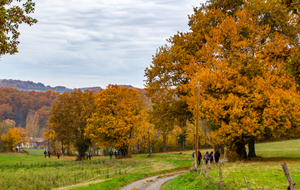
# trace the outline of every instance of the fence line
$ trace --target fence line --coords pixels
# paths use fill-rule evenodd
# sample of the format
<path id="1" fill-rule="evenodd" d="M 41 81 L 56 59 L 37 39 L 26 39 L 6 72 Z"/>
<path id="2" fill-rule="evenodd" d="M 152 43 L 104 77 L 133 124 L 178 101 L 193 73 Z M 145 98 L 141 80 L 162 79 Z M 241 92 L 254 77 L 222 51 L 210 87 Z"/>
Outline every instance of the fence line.
<path id="1" fill-rule="evenodd" d="M 104 174 L 99 174 L 96 176 L 85 181 L 75 184 L 74 184 L 70 186 L 63 187 L 60 189 L 63 189 L 75 186 L 81 184 L 88 182 L 100 176 L 103 176 L 111 174 L 115 174 L 119 172 L 126 171 L 133 169 L 134 169 L 136 168 L 131 168 L 127 169 L 128 168 L 114 172 L 110 173 L 109 172 Z M 143 167 L 139 167 L 139 169 L 144 168 L 153 167 L 151 166 L 147 166 Z"/>
<path id="2" fill-rule="evenodd" d="M 287 163 L 282 163 L 284 164 L 281 164 L 283 171 L 287 179 L 288 183 L 289 184 L 287 189 L 290 190 L 295 190 L 295 187 L 296 183 L 294 183 L 289 172 L 288 168 Z M 221 165 L 222 167 L 222 163 L 220 163 L 218 164 L 219 168 L 219 180 L 220 188 L 221 190 L 223 185 L 222 176 L 223 178 L 222 174 L 222 170 Z M 247 183 L 249 183 L 246 179 L 245 175 L 244 178 L 243 176 L 246 185 L 248 189 L 249 190 L 250 190 L 249 184 Z M 208 178 L 208 175 L 209 163 L 207 164 L 206 173 L 206 178 Z M 201 176 L 204 164 L 204 162 L 203 161 L 202 167 L 200 172 L 200 176 Z M 226 178 L 226 176 L 223 177 Z M 240 184 L 242 183 L 237 183 Z"/>

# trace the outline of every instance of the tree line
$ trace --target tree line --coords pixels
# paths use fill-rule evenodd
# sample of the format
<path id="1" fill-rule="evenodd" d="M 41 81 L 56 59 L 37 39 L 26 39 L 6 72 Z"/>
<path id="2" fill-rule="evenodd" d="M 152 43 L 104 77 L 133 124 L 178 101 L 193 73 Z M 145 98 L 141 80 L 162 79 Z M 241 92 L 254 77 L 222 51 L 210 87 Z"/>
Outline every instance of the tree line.
<path id="1" fill-rule="evenodd" d="M 190 149 L 194 147 L 194 131 L 195 126 L 192 123 L 185 128 L 189 132 L 187 136 L 182 137 L 183 133 L 181 128 L 175 128 L 167 134 L 160 130 L 149 122 L 149 102 L 143 100 L 141 95 L 137 89 L 128 88 L 124 86 L 110 85 L 97 93 L 87 90 L 83 91 L 79 89 L 69 93 L 63 93 L 58 96 L 50 110 L 49 124 L 52 128 L 45 132 L 45 137 L 49 140 L 51 149 L 55 151 L 62 150 L 66 150 L 66 154 L 76 151 L 78 160 L 84 159 L 86 151 L 90 151 L 90 147 L 94 148 L 94 152 L 98 147 L 107 152 L 111 149 L 116 149 L 122 153 L 122 157 L 131 157 L 132 153 L 144 153 L 165 151 L 167 146 L 169 150 L 179 150 Z M 200 138 L 205 139 L 204 133 L 200 133 Z"/>

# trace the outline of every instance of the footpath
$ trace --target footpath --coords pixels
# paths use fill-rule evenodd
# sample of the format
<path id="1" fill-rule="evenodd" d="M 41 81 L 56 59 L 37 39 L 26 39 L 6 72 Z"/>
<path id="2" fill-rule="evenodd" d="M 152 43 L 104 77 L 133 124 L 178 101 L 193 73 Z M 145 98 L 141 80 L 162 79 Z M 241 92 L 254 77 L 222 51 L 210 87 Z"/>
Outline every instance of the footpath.
<path id="1" fill-rule="evenodd" d="M 146 178 L 134 182 L 128 185 L 121 189 L 122 190 L 158 190 L 163 184 L 180 175 L 190 170 L 184 170 L 182 171 L 176 172 L 164 174 L 161 174 L 159 175 Z"/>

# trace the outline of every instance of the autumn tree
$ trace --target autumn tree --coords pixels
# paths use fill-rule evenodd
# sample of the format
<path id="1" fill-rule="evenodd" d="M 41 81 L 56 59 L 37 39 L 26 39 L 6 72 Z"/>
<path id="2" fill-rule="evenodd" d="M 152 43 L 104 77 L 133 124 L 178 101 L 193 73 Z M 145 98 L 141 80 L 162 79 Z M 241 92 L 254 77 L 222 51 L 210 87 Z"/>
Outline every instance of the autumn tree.
<path id="1" fill-rule="evenodd" d="M 32 25 L 38 21 L 29 16 L 28 15 L 34 12 L 35 3 L 30 0 L 28 0 L 20 6 L 17 4 L 22 1 L 20 0 L 15 1 L 11 0 L 3 0 L 0 4 L 1 8 L 0 17 L 0 33 L 1 37 L 0 40 L 1 44 L 0 48 L 1 50 L 0 55 L 11 54 L 17 53 L 18 51 L 17 45 L 19 44 L 18 37 L 19 39 L 20 32 L 18 31 L 19 27 L 20 24 L 25 23 L 31 26 Z"/>
<path id="2" fill-rule="evenodd" d="M 90 145 L 90 139 L 83 135 L 87 126 L 87 119 L 91 117 L 95 109 L 94 106 L 94 96 L 92 91 L 87 90 L 83 92 L 79 89 L 77 89 L 70 93 L 64 93 L 58 96 L 56 101 L 51 108 L 50 113 L 49 124 L 53 129 L 56 135 L 57 140 L 62 141 L 69 143 L 73 143 L 77 149 L 78 153 L 77 160 L 81 160 L 85 157 L 85 153 Z"/>
<path id="3" fill-rule="evenodd" d="M 29 137 L 36 138 L 39 131 L 39 118 L 37 114 L 35 114 L 37 113 L 31 110 L 28 114 L 27 116 L 26 123 L 26 131 Z"/>
<path id="4" fill-rule="evenodd" d="M 148 131 L 143 127 L 145 126 L 144 107 L 141 98 L 136 89 L 130 89 L 116 85 L 109 85 L 107 88 L 101 91 L 96 95 L 95 100 L 96 110 L 92 117 L 88 120 L 88 124 L 85 135 L 93 141 L 103 146 L 108 146 L 116 148 L 122 152 L 123 156 L 127 157 L 131 157 L 130 149 L 140 138 L 142 133 L 146 133 Z"/>
<path id="5" fill-rule="evenodd" d="M 9 128 L 15 128 L 15 122 L 13 120 L 7 119 L 3 121 L 0 121 L 0 135 L 5 134 L 8 132 Z"/>
<path id="6" fill-rule="evenodd" d="M 25 129 L 21 127 L 17 127 L 19 128 L 15 128 L 19 131 L 18 132 L 21 137 L 21 139 L 19 143 L 27 143 L 29 140 L 28 135 Z"/>
<path id="7" fill-rule="evenodd" d="M 190 31 L 185 33 L 179 32 L 168 40 L 171 46 L 163 46 L 158 49 L 149 68 L 145 69 L 146 83 L 146 88 L 149 92 L 149 96 L 155 99 L 161 99 L 161 94 L 169 93 L 170 98 L 172 94 L 179 97 L 182 102 L 189 102 L 189 108 L 185 113 L 191 112 L 195 114 L 195 98 L 189 98 L 195 95 L 194 87 L 196 86 L 195 81 L 194 74 L 202 72 L 202 68 L 215 70 L 214 64 L 211 59 L 219 59 L 221 57 L 230 62 L 233 58 L 230 56 L 237 56 L 231 51 L 233 47 L 230 35 L 224 36 L 215 45 L 224 50 L 210 54 L 203 50 L 210 46 L 213 50 L 213 45 L 208 43 L 208 39 L 213 38 L 217 30 L 227 17 L 238 18 L 237 13 L 243 10 L 247 11 L 248 17 L 257 28 L 261 30 L 268 27 L 268 32 L 257 34 L 257 30 L 251 30 L 246 26 L 237 33 L 240 37 L 240 42 L 241 52 L 249 51 L 246 62 L 255 58 L 259 49 L 254 49 L 260 45 L 264 45 L 267 41 L 271 41 L 279 35 L 288 41 L 290 47 L 295 46 L 299 40 L 298 36 L 299 30 L 296 18 L 287 13 L 287 9 L 283 8 L 279 2 L 274 0 L 262 1 L 251 0 L 247 1 L 237 0 L 230 0 L 226 1 L 218 0 L 210 0 L 205 4 L 200 5 L 200 7 L 194 8 L 194 14 L 189 16 L 189 21 Z M 251 76 L 251 72 L 256 75 L 258 70 L 254 67 L 250 69 L 244 69 L 245 75 Z M 215 123 L 210 120 L 209 126 L 213 127 L 220 127 L 220 123 Z M 255 39 L 254 35 L 261 40 L 251 45 L 250 43 L 251 39 Z M 249 147 L 254 147 L 255 139 L 249 140 Z M 255 155 L 255 151 L 250 148 L 250 156 Z M 241 43 L 247 43 L 243 48 Z M 229 24 L 227 28 L 233 28 Z M 192 73 L 187 73 L 192 70 Z M 248 37 L 250 41 L 247 41 Z"/>
<path id="8" fill-rule="evenodd" d="M 6 135 L 10 128 L 15 128 L 15 122 L 13 120 L 7 119 L 3 121 L 0 121 L 0 138 L 2 135 Z M 5 148 L 4 145 L 5 144 L 1 138 L 0 139 L 0 146 L 1 150 L 3 148 Z"/>
<path id="9" fill-rule="evenodd" d="M 10 128 L 6 135 L 2 134 L 1 136 L 2 142 L 3 140 L 6 144 L 6 148 L 7 146 L 8 150 L 12 151 L 15 145 L 19 143 L 22 139 L 22 138 L 19 134 L 18 130 L 16 129 Z"/>
<path id="10" fill-rule="evenodd" d="M 56 152 L 57 152 L 57 145 L 56 134 L 54 130 L 50 129 L 43 132 L 43 134 L 44 139 L 46 139 L 47 140 L 49 145 L 48 149 L 51 149 L 53 153 Z"/>
<path id="11" fill-rule="evenodd" d="M 217 28 L 211 30 L 210 34 L 206 36 L 206 44 L 199 52 L 201 63 L 195 62 L 191 67 L 186 68 L 186 72 L 193 77 L 188 86 L 195 93 L 195 88 L 197 81 L 201 82 L 200 100 L 201 104 L 201 116 L 214 123 L 211 135 L 218 144 L 224 144 L 231 150 L 235 152 L 237 157 L 242 158 L 247 158 L 245 145 L 249 144 L 250 153 L 254 148 L 254 144 L 248 143 L 263 139 L 270 139 L 275 136 L 287 136 L 286 131 L 291 127 L 297 131 L 296 126 L 299 125 L 297 117 L 300 108 L 290 110 L 282 108 L 293 106 L 292 102 L 286 101 L 282 101 L 277 92 L 288 94 L 293 97 L 295 102 L 300 101 L 299 96 L 296 92 L 294 81 L 286 70 L 283 62 L 274 60 L 267 61 L 262 59 L 261 53 L 270 49 L 281 49 L 289 45 L 289 41 L 279 35 L 273 37 L 272 41 L 267 39 L 263 44 L 262 39 L 270 32 L 270 28 L 266 26 L 261 27 L 253 20 L 251 14 L 245 10 L 238 10 L 235 17 L 225 15 L 224 20 Z M 280 125 L 273 123 L 281 121 L 273 115 L 268 113 L 276 107 L 279 111 L 280 116 L 285 116 Z M 192 108 L 195 104 L 195 96 L 191 96 L 188 101 Z M 280 104 L 273 104 L 274 100 L 280 101 Z M 270 122 L 275 125 L 266 124 Z"/>

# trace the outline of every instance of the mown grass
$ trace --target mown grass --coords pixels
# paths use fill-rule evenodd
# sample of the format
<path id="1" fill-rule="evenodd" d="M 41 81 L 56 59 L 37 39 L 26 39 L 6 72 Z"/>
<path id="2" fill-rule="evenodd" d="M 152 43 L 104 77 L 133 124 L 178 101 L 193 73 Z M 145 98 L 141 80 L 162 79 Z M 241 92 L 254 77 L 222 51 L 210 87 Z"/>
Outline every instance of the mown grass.
<path id="1" fill-rule="evenodd" d="M 300 184 L 300 140 L 294 140 L 290 141 L 286 141 L 270 143 L 256 144 L 256 152 L 261 157 L 241 162 L 231 162 L 222 164 L 223 185 L 223 189 L 247 189 L 246 185 L 243 178 L 245 176 L 251 189 L 287 189 L 288 183 L 282 170 L 281 163 L 287 162 L 292 179 L 296 184 Z M 180 190 L 189 189 L 219 189 L 219 165 L 213 164 L 209 166 L 209 176 L 207 179 L 203 173 L 201 177 L 198 172 L 189 172 L 178 177 L 172 180 L 163 186 L 162 190 L 176 189 Z"/>
<path id="2" fill-rule="evenodd" d="M 86 182 L 90 180 L 106 180 L 99 185 L 109 187 L 113 183 L 116 190 L 117 189 L 132 181 L 142 178 L 149 175 L 190 167 L 192 159 L 187 159 L 187 155 L 182 155 L 176 158 L 176 154 L 154 155 L 148 159 L 146 155 L 138 155 L 131 159 L 122 160 L 118 160 L 100 157 L 93 157 L 91 161 L 87 160 L 78 162 L 74 161 L 75 158 L 64 158 L 59 160 L 55 157 L 47 158 L 43 158 L 43 150 L 27 150 L 30 155 L 17 153 L 7 154 L 0 154 L 0 187 L 4 189 L 51 189 L 75 185 L 79 183 Z"/>

